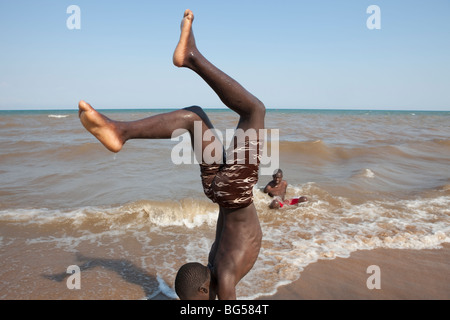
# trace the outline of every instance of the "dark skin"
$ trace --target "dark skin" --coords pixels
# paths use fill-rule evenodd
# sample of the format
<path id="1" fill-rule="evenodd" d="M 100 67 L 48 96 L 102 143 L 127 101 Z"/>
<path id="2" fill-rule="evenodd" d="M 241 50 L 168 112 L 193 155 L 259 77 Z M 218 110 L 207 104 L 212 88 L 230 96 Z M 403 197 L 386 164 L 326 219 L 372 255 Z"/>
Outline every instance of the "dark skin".
<path id="1" fill-rule="evenodd" d="M 262 233 L 255 206 L 251 203 L 248 207 L 237 209 L 230 209 L 219 207 L 219 214 L 217 223 L 215 240 L 210 251 L 208 261 L 213 267 L 209 270 L 209 278 L 201 287 L 197 288 L 195 296 L 183 298 L 200 300 L 213 299 L 236 299 L 236 285 L 251 269 L 256 261 L 261 247 Z M 175 66 L 190 69 L 199 75 L 216 93 L 224 104 L 239 115 L 238 129 L 264 129 L 265 107 L 261 102 L 233 79 L 224 73 L 207 60 L 197 49 L 192 29 L 194 17 L 190 10 L 186 10 L 181 25 L 181 36 L 173 56 L 173 62 Z M 114 121 L 99 113 L 83 100 L 79 102 L 79 117 L 84 127 L 92 134 L 109 150 L 113 152 L 120 152 L 125 142 L 131 139 L 171 139 L 174 130 L 182 128 L 194 135 L 194 124 L 197 120 L 202 122 L 202 133 L 212 128 L 211 122 L 203 120 L 195 113 L 182 109 L 131 122 Z M 210 144 L 215 142 L 211 141 L 201 141 L 203 150 Z"/>
<path id="2" fill-rule="evenodd" d="M 273 180 L 269 182 L 266 186 L 264 190 L 265 193 L 268 193 L 271 197 L 278 196 L 279 196 L 284 202 L 286 193 L 287 185 L 288 185 L 287 181 L 283 180 L 283 175 L 282 173 L 278 173 L 272 176 Z"/>
<path id="3" fill-rule="evenodd" d="M 279 197 L 284 204 L 289 204 L 289 200 L 285 200 L 286 192 L 288 184 L 286 180 L 283 180 L 283 175 L 280 171 L 272 176 L 273 180 L 268 183 L 264 189 L 264 193 L 268 193 L 272 197 Z M 269 204 L 269 208 L 274 209 L 278 209 L 281 207 L 279 202 L 276 198 Z M 308 201 L 306 197 L 303 196 L 299 198 L 299 203 Z"/>
<path id="4" fill-rule="evenodd" d="M 264 192 L 269 194 L 272 197 L 280 197 L 283 202 L 285 201 L 285 197 L 288 183 L 286 182 L 288 181 L 283 180 L 283 174 L 279 172 L 279 173 L 275 174 L 272 176 L 273 180 L 269 182 L 266 186 L 264 190 Z M 274 209 L 280 208 L 280 204 L 278 200 L 274 200 L 270 203 L 269 208 Z"/>

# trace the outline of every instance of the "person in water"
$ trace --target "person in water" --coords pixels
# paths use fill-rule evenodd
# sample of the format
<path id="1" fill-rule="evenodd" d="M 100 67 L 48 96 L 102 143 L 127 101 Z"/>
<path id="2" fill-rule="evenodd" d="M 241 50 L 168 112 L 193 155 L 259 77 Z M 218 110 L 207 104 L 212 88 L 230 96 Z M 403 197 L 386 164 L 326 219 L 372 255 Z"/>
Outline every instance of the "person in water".
<path id="1" fill-rule="evenodd" d="M 276 169 L 272 176 L 273 180 L 268 183 L 264 189 L 264 193 L 270 194 L 268 195 L 273 198 L 273 199 L 269 205 L 269 208 L 273 209 L 277 209 L 281 208 L 285 205 L 298 204 L 296 203 L 306 202 L 308 198 L 304 197 L 304 196 L 292 199 L 286 199 L 286 192 L 288 184 L 286 180 L 283 180 L 283 173 L 281 169 Z"/>
<path id="2" fill-rule="evenodd" d="M 212 163 L 202 154 L 195 153 L 200 164 L 201 179 L 205 195 L 219 206 L 219 210 L 215 240 L 210 250 L 207 266 L 194 262 L 187 263 L 178 270 L 175 281 L 175 289 L 180 299 L 236 299 L 236 285 L 252 268 L 258 257 L 261 245 L 262 232 L 253 199 L 253 186 L 258 182 L 259 154 L 259 135 L 247 135 L 243 142 L 236 134 L 227 153 L 221 147 L 219 154 L 212 155 L 224 160 Z M 184 129 L 190 133 L 193 147 L 200 138 L 202 151 L 218 141 L 216 137 L 204 142 L 204 133 L 214 128 L 202 108 L 194 106 L 133 121 L 115 121 L 98 112 L 85 101 L 79 101 L 79 117 L 83 126 L 101 142 L 110 151 L 118 153 L 129 139 L 171 139 L 175 130 Z M 173 55 L 174 66 L 190 69 L 199 75 L 215 92 L 224 104 L 240 116 L 236 132 L 257 132 L 264 128 L 265 110 L 264 104 L 229 76 L 220 70 L 204 57 L 197 48 L 192 28 L 194 16 L 191 10 L 185 10 L 181 25 L 181 35 Z M 201 137 L 194 136 L 194 125 L 200 123 L 202 128 Z"/>

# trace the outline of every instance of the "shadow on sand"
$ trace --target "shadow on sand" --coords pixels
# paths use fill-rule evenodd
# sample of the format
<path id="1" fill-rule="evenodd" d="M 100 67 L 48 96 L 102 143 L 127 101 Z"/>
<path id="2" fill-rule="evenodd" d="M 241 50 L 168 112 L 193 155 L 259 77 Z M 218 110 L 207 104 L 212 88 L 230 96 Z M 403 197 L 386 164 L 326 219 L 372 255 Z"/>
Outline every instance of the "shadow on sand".
<path id="1" fill-rule="evenodd" d="M 81 272 L 97 267 L 101 267 L 115 272 L 123 278 L 127 282 L 141 286 L 144 291 L 146 299 L 157 299 L 162 296 L 159 282 L 156 276 L 150 274 L 143 269 L 137 266 L 125 259 L 109 259 L 88 257 L 78 253 L 76 255 L 76 260 L 82 264 L 78 266 Z M 43 275 L 43 277 L 53 281 L 62 282 L 71 275 L 65 271 L 57 274 Z M 173 298 L 164 295 L 165 299 L 172 300 Z"/>

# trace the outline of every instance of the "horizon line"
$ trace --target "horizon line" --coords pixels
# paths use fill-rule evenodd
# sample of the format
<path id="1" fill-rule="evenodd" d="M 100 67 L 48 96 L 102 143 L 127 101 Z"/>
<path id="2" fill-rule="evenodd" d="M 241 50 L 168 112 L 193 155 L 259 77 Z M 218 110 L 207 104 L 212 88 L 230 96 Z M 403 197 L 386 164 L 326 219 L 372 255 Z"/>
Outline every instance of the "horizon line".
<path id="1" fill-rule="evenodd" d="M 403 111 L 408 112 L 412 111 L 421 112 L 450 112 L 450 108 L 446 109 L 404 109 L 388 108 L 384 109 L 368 108 L 323 108 L 319 107 L 299 108 L 291 108 L 287 107 L 283 108 L 274 108 L 266 107 L 267 112 L 268 111 L 295 110 L 305 110 L 309 111 L 314 110 L 321 111 Z M 153 110 L 176 110 L 181 109 L 176 107 L 141 107 L 131 108 L 129 107 L 125 108 L 115 107 L 113 108 L 96 108 L 96 110 L 109 111 L 124 111 L 128 110 L 132 111 L 140 110 L 138 111 Z M 14 109 L 1 109 L 0 107 L 0 112 L 11 112 L 18 111 L 16 112 L 27 111 L 78 111 L 78 108 L 36 108 Z M 210 110 L 233 111 L 226 107 L 206 107 L 202 109 Z"/>

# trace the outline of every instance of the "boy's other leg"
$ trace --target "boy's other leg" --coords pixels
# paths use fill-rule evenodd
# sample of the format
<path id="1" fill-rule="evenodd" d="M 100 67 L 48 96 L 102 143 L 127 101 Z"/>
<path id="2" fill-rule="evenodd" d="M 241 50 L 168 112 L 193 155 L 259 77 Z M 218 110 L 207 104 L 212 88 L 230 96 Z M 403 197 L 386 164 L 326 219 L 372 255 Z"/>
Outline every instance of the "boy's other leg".
<path id="1" fill-rule="evenodd" d="M 186 129 L 190 134 L 194 143 L 195 124 L 201 125 L 201 137 L 195 137 L 202 140 L 201 149 L 201 155 L 203 155 L 203 150 L 210 144 L 215 142 L 215 138 L 210 141 L 203 141 L 203 136 L 206 130 L 212 129 L 212 125 L 200 107 L 190 107 L 166 113 L 159 114 L 139 120 L 133 121 L 115 121 L 98 112 L 86 102 L 80 100 L 79 107 L 79 117 L 84 127 L 92 134 L 109 150 L 113 152 L 119 152 L 127 140 L 134 139 L 171 139 L 175 130 L 180 129 Z M 203 159 L 196 159 L 200 162 Z"/>

